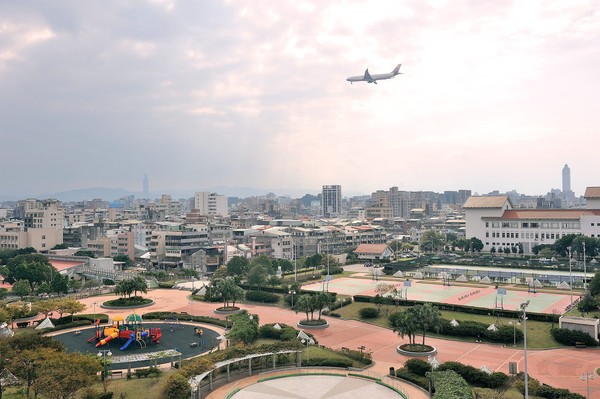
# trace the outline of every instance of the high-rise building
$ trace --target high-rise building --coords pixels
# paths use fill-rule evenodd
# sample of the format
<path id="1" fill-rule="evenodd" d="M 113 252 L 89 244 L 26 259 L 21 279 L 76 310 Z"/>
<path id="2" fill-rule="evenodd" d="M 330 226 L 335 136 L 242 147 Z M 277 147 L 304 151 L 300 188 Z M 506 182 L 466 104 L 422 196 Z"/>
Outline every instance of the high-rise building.
<path id="1" fill-rule="evenodd" d="M 143 197 L 147 199 L 148 197 L 149 199 L 149 183 L 148 179 L 147 174 L 145 174 L 143 180 Z"/>
<path id="2" fill-rule="evenodd" d="M 571 191 L 571 180 L 570 169 L 568 165 L 569 164 L 565 164 L 562 170 L 562 191 L 563 193 L 567 193 Z"/>
<path id="3" fill-rule="evenodd" d="M 323 216 L 327 218 L 338 217 L 341 213 L 341 204 L 342 198 L 341 189 L 341 185 L 324 185 L 322 189 L 321 206 L 321 211 Z"/>
<path id="4" fill-rule="evenodd" d="M 194 208 L 199 210 L 201 215 L 206 215 L 213 216 L 217 215 L 226 217 L 228 214 L 228 200 L 226 196 L 215 194 L 217 193 L 203 192 L 196 192 L 194 199 Z"/>

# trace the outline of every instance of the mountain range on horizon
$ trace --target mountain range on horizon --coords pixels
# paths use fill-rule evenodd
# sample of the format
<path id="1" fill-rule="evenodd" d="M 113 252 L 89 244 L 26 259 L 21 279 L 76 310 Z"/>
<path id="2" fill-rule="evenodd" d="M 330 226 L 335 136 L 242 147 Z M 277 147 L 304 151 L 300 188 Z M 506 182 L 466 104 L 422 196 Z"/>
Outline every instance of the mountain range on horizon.
<path id="1" fill-rule="evenodd" d="M 120 188 L 93 187 L 50 193 L 21 195 L 6 195 L 0 194 L 0 202 L 16 201 L 28 198 L 45 199 L 53 198 L 65 202 L 74 202 L 86 200 L 100 199 L 108 201 L 114 201 L 133 194 L 136 198 L 144 198 L 143 191 L 130 191 Z M 289 196 L 293 198 L 298 198 L 308 194 L 318 195 L 319 190 L 301 189 L 260 189 L 252 187 L 240 187 L 217 186 L 210 188 L 206 188 L 194 190 L 173 190 L 149 191 L 149 199 L 155 199 L 159 198 L 164 194 L 169 194 L 174 199 L 189 198 L 193 197 L 195 192 L 212 192 L 229 197 L 237 197 L 244 198 L 265 195 L 271 193 L 282 196 Z"/>

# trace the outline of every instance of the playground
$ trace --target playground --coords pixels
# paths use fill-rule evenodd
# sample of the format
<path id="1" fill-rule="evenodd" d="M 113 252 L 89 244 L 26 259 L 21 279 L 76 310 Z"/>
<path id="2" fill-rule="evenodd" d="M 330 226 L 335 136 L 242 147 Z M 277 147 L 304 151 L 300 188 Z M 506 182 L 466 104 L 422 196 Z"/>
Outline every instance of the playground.
<path id="1" fill-rule="evenodd" d="M 528 311 L 542 313 L 564 313 L 571 302 L 568 290 L 565 294 L 557 293 L 534 292 L 506 289 L 506 295 L 498 295 L 497 289 L 492 285 L 456 285 L 453 281 L 448 285 L 413 279 L 409 280 L 410 286 L 405 286 L 407 279 L 387 280 L 375 280 L 364 278 L 349 278 L 345 277 L 332 280 L 325 284 L 325 289 L 343 295 L 356 295 L 375 296 L 378 292 L 377 287 L 382 283 L 393 285 L 398 292 L 402 294 L 402 299 L 432 302 L 437 303 L 447 303 L 494 309 L 498 308 L 510 310 L 517 310 L 520 304 L 528 300 L 530 301 Z M 302 287 L 306 290 L 317 291 L 323 290 L 323 281 Z M 574 302 L 579 296 L 573 295 Z M 382 294 L 389 297 L 390 292 Z"/>
<path id="2" fill-rule="evenodd" d="M 52 336 L 64 344 L 68 352 L 88 353 L 101 356 L 109 356 L 108 369 L 113 370 L 153 366 L 166 363 L 173 363 L 183 359 L 197 356 L 208 351 L 219 344 L 218 333 L 202 325 L 191 323 L 183 323 L 174 318 L 166 319 L 162 322 L 154 320 L 150 322 L 142 321 L 139 315 L 132 314 L 126 317 L 114 316 L 107 324 L 101 325 L 98 321 L 93 327 L 55 334 Z"/>

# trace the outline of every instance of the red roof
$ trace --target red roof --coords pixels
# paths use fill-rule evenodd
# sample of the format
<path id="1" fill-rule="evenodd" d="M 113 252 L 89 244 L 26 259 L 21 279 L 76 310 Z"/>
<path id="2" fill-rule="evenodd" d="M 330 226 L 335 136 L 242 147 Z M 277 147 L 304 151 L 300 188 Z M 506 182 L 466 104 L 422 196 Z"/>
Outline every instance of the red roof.
<path id="1" fill-rule="evenodd" d="M 375 254 L 379 255 L 385 252 L 386 249 L 389 248 L 387 244 L 360 244 L 355 251 L 355 253 L 366 254 Z"/>
<path id="2" fill-rule="evenodd" d="M 73 267 L 80 266 L 85 264 L 85 262 L 79 261 L 69 261 L 53 260 L 49 260 L 49 261 L 59 272 Z"/>
<path id="3" fill-rule="evenodd" d="M 592 215 L 596 216 L 600 215 L 600 210 L 576 209 L 526 209 L 522 210 L 505 210 L 501 218 L 488 218 L 491 219 L 521 219 L 525 220 L 546 219 L 551 220 L 562 219 L 575 220 L 579 219 L 584 215 Z"/>

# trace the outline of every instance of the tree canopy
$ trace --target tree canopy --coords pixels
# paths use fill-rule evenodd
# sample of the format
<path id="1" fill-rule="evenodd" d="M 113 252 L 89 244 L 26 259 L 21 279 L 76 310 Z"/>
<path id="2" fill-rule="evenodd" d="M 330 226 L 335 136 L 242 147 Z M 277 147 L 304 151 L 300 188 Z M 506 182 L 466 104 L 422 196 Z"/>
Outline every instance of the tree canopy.
<path id="1" fill-rule="evenodd" d="M 6 280 L 11 283 L 20 280 L 28 280 L 31 285 L 32 290 L 34 290 L 36 286 L 42 283 L 51 281 L 59 273 L 50 263 L 44 255 L 36 254 L 24 254 L 22 255 L 18 255 L 8 260 L 7 267 L 7 273 Z"/>

